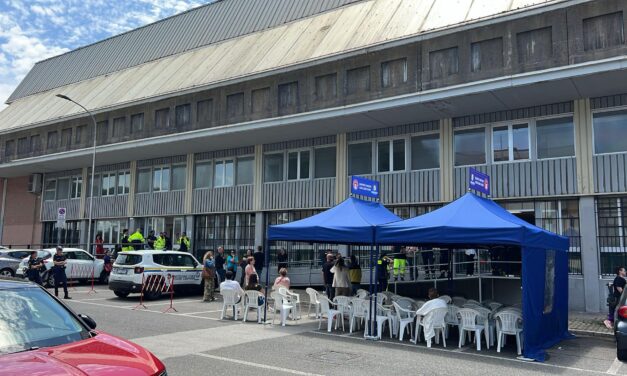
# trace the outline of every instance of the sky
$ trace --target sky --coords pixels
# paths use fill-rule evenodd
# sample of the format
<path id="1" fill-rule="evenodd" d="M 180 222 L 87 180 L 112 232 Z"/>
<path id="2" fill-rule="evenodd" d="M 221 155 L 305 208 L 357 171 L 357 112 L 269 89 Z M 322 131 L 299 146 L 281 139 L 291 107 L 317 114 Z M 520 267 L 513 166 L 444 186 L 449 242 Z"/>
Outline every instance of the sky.
<path id="1" fill-rule="evenodd" d="M 36 62 L 77 48 L 152 22 L 203 4 L 210 0 L 0 0 L 0 110 L 5 107 L 4 102 Z"/>

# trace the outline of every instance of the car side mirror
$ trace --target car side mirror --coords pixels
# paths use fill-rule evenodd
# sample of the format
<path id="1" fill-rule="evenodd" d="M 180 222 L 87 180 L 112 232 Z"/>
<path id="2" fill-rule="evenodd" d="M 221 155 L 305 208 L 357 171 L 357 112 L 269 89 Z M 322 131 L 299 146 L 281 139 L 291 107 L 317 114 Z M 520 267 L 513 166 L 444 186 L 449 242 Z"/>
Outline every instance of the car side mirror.
<path id="1" fill-rule="evenodd" d="M 89 316 L 85 314 L 78 314 L 78 315 L 88 327 L 92 330 L 96 329 L 97 325 L 95 321 Z"/>

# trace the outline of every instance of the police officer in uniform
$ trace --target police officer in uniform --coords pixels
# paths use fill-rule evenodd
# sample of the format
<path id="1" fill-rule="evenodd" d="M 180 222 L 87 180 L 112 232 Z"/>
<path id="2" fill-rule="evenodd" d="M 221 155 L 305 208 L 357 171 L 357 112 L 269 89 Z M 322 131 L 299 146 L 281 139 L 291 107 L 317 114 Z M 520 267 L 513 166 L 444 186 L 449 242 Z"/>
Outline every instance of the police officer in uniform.
<path id="1" fill-rule="evenodd" d="M 67 286 L 67 279 L 65 269 L 66 269 L 67 259 L 63 252 L 63 248 L 60 246 L 56 246 L 56 253 L 53 257 L 53 264 L 52 270 L 55 282 L 55 296 L 58 297 L 58 290 L 61 285 L 63 285 L 64 295 L 64 299 L 72 299 L 69 296 Z"/>
<path id="2" fill-rule="evenodd" d="M 27 276 L 30 281 L 35 282 L 40 285 L 44 284 L 43 283 L 41 277 L 40 272 L 44 267 L 43 260 L 37 257 L 37 251 L 32 251 L 29 258 L 28 263 Z"/>
<path id="3" fill-rule="evenodd" d="M 183 232 L 178 240 L 179 246 L 179 251 L 184 252 L 189 252 L 190 250 L 190 241 L 185 232 Z"/>

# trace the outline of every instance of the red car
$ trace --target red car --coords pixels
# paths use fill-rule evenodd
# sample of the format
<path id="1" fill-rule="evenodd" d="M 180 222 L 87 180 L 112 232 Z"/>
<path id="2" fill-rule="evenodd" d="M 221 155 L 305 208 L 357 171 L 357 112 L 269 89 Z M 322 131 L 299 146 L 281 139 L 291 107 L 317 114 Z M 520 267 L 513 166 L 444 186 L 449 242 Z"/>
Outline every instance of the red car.
<path id="1" fill-rule="evenodd" d="M 0 279 L 0 375 L 6 376 L 13 375 L 51 375 L 112 375 L 136 376 L 143 375 L 168 376 L 165 368 L 161 361 L 144 348 L 123 339 L 95 330 L 96 324 L 88 315 L 77 315 L 41 287 L 32 283 L 6 279 Z"/>

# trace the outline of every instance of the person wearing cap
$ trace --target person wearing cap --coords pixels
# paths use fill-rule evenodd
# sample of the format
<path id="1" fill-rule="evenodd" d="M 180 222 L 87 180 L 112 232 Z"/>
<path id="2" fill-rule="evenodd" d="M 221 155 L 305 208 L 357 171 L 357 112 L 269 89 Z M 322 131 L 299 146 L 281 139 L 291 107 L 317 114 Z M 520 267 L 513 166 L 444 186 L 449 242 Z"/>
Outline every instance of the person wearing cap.
<path id="1" fill-rule="evenodd" d="M 67 279 L 65 270 L 67 263 L 67 259 L 63 252 L 63 248 L 60 246 L 56 246 L 56 253 L 53 257 L 53 265 L 52 269 L 54 280 L 55 296 L 58 297 L 58 290 L 61 285 L 63 285 L 64 299 L 72 299 L 69 296 L 67 286 Z"/>

